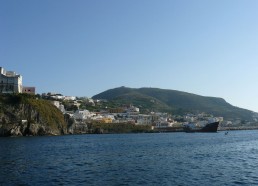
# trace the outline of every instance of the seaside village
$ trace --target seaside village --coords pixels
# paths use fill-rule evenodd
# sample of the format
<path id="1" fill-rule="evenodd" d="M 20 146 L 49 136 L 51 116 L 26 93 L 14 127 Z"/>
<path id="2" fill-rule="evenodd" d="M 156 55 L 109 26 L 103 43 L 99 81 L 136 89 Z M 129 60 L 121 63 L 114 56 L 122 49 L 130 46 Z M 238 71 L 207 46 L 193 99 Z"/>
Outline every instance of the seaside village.
<path id="1" fill-rule="evenodd" d="M 91 108 L 97 106 L 105 104 L 108 100 L 94 100 L 86 97 L 80 98 L 73 96 L 65 96 L 61 94 L 55 93 L 44 93 L 39 97 L 50 100 L 63 114 L 67 114 L 76 121 L 79 122 L 85 121 L 89 122 L 112 123 L 129 123 L 137 125 L 151 125 L 153 129 L 159 129 L 171 127 L 175 129 L 183 126 L 181 125 L 192 123 L 196 123 L 196 125 L 202 126 L 210 122 L 220 121 L 224 126 L 237 126 L 241 121 L 236 120 L 234 121 L 223 121 L 223 117 L 214 117 L 209 114 L 201 113 L 197 115 L 191 114 L 187 114 L 183 116 L 173 116 L 167 113 L 155 112 L 151 112 L 147 114 L 142 114 L 139 107 L 132 105 L 122 105 L 118 108 L 110 108 L 106 107 L 98 110 L 99 111 L 92 111 L 86 108 Z M 6 71 L 4 68 L 0 67 L 0 93 L 23 93 L 35 95 L 36 93 L 36 88 L 32 86 L 22 86 L 22 76 L 18 74 L 13 71 Z"/>

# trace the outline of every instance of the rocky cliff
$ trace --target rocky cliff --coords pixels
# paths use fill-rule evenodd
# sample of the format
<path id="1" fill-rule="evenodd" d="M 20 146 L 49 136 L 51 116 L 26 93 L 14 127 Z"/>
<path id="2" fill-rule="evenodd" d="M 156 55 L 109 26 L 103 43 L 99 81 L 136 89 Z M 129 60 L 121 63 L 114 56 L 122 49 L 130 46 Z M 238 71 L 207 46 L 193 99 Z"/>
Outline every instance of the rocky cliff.
<path id="1" fill-rule="evenodd" d="M 0 97 L 0 136 L 28 136 L 33 135 L 31 136 L 44 135 L 58 135 L 65 134 L 67 130 L 67 125 L 65 121 L 62 113 L 53 105 L 49 101 L 38 99 L 33 96 L 21 94 L 13 95 L 15 94 L 10 94 L 6 95 L 2 94 Z"/>

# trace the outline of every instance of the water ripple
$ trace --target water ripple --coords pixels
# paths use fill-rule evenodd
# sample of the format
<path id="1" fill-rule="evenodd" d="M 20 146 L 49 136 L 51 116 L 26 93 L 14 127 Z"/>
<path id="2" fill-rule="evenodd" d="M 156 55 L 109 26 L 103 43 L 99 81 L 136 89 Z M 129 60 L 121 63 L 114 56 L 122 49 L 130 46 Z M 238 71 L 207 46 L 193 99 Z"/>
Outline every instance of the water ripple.
<path id="1" fill-rule="evenodd" d="M 153 134 L 90 135 L 45 137 L 5 138 L 0 138 L 0 185 L 93 185 L 258 185 L 258 131 L 235 131 L 226 136 L 222 133 L 207 134 L 203 133 L 189 134 L 185 133 Z"/>

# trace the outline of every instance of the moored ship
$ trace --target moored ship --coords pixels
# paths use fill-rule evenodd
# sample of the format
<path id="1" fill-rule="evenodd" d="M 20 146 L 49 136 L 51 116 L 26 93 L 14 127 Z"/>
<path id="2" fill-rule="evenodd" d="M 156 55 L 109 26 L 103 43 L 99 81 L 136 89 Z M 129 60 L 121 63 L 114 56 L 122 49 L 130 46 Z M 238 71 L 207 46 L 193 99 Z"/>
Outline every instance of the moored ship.
<path id="1" fill-rule="evenodd" d="M 218 121 L 216 122 L 208 123 L 205 125 L 201 127 L 200 126 L 196 126 L 196 124 L 188 124 L 184 125 L 183 130 L 186 132 L 217 132 L 218 126 L 219 126 L 219 122 Z"/>

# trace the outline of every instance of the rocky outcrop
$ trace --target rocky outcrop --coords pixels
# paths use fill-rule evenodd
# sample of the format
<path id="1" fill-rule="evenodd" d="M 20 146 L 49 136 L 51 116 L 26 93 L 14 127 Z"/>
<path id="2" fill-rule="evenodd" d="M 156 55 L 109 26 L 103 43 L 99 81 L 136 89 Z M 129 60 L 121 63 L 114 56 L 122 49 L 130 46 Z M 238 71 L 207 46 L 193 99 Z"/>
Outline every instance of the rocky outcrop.
<path id="1" fill-rule="evenodd" d="M 34 98 L 28 97 L 24 99 L 20 99 L 21 95 L 15 96 L 10 96 L 4 95 L 6 96 L 1 97 L 0 104 L 0 136 L 31 136 L 54 135 L 58 135 L 65 134 L 67 130 L 67 125 L 64 120 L 63 115 L 56 107 L 49 102 L 45 100 L 38 100 Z"/>
<path id="2" fill-rule="evenodd" d="M 65 114 L 65 120 L 68 125 L 67 126 L 67 133 L 70 134 L 101 134 L 108 133 L 108 131 L 103 131 L 105 130 L 98 126 L 96 126 L 91 122 L 93 121 L 87 121 L 76 120 L 72 117 L 69 116 L 69 114 Z"/>
<path id="3" fill-rule="evenodd" d="M 60 135 L 65 133 L 65 132 L 61 130 L 53 129 L 50 127 L 45 126 L 39 123 L 28 124 L 28 122 L 24 122 L 26 123 L 20 123 L 8 124 L 2 125 L 4 124 L 0 124 L 0 136 L 34 136 L 53 135 Z"/>
<path id="4" fill-rule="evenodd" d="M 65 114 L 65 120 L 67 124 L 67 133 L 70 134 L 84 134 L 89 133 L 88 126 L 87 122 L 85 121 L 77 121 L 73 118 L 71 117 L 67 114 Z"/>

